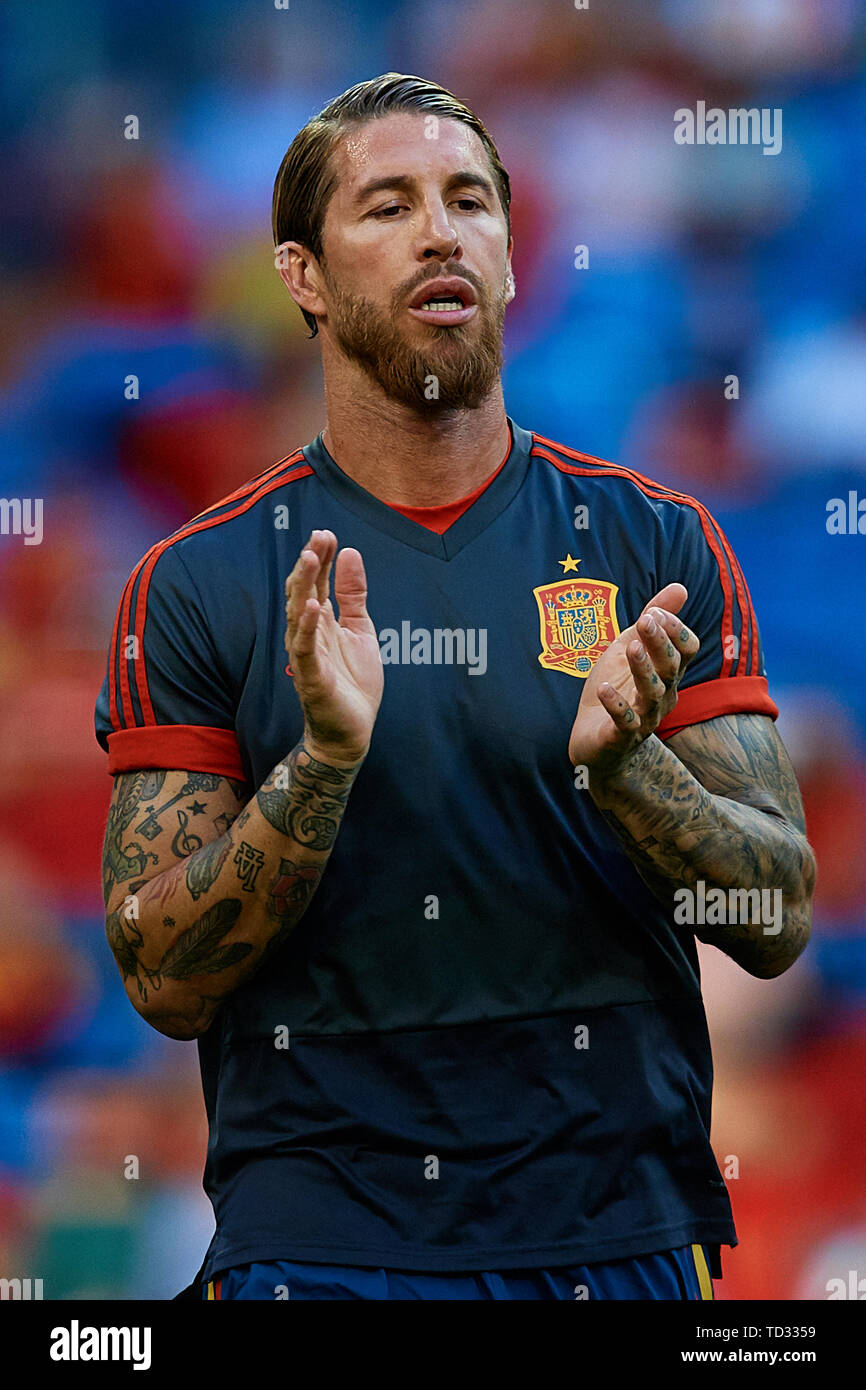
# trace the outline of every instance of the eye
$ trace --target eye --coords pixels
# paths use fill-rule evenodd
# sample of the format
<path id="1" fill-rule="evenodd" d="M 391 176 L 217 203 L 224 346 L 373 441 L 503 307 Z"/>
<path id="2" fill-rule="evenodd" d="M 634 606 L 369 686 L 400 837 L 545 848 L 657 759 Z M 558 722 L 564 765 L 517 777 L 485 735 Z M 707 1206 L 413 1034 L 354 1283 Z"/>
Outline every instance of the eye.
<path id="1" fill-rule="evenodd" d="M 378 210 L 372 214 L 375 217 L 385 217 L 391 213 L 400 211 L 403 205 L 389 205 L 388 207 Z"/>
<path id="2" fill-rule="evenodd" d="M 474 198 L 466 197 L 456 200 L 460 204 L 464 204 L 469 203 L 474 208 L 481 208 L 482 205 Z"/>

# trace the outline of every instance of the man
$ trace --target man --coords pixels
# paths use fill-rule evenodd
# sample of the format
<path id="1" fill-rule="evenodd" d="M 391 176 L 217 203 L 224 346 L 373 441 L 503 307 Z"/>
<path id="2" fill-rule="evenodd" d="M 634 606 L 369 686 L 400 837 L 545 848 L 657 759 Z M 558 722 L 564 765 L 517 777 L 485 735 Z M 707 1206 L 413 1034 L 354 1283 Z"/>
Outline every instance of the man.
<path id="1" fill-rule="evenodd" d="M 509 178 L 483 125 L 445 90 L 418 78 L 389 74 L 348 90 L 296 136 L 276 178 L 273 221 L 281 276 L 322 345 L 327 423 L 323 433 L 152 548 L 131 574 L 120 603 L 96 725 L 115 780 L 104 853 L 107 933 L 133 1007 L 167 1037 L 197 1039 L 210 1132 L 205 1181 L 218 1224 L 197 1285 L 206 1298 L 710 1298 L 720 1245 L 737 1243 L 727 1194 L 709 1143 L 712 1070 L 694 935 L 764 979 L 788 969 L 807 943 L 814 869 L 795 779 L 775 729 L 755 617 L 741 570 L 720 528 L 694 499 L 524 430 L 505 414 L 500 378 L 503 317 L 512 295 Z"/>

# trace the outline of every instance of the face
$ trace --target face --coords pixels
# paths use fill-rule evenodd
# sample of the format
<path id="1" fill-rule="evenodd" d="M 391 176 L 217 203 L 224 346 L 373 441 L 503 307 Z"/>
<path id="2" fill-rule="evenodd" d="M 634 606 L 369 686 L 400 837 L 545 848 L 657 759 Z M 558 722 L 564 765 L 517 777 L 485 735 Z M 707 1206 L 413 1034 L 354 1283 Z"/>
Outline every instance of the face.
<path id="1" fill-rule="evenodd" d="M 326 316 L 319 329 L 330 336 L 341 352 L 375 378 L 390 397 L 427 414 L 457 408 L 477 408 L 495 385 L 501 372 L 504 311 L 514 292 L 507 286 L 512 245 L 484 146 L 475 132 L 457 120 L 432 119 L 425 113 L 398 112 L 359 126 L 341 140 L 332 157 L 338 185 L 328 206 L 323 227 L 323 262 L 318 265 L 319 292 Z M 433 295 L 452 308 L 421 307 Z M 439 286 L 431 282 L 444 279 L 453 283 Z"/>

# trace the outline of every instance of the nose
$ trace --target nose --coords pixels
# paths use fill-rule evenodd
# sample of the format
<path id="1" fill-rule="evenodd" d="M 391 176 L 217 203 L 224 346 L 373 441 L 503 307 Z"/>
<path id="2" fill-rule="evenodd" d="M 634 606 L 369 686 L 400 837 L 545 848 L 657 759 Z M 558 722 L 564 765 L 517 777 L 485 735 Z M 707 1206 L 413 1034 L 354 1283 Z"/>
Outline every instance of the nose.
<path id="1" fill-rule="evenodd" d="M 443 261 L 462 258 L 462 251 L 458 232 L 450 225 L 447 209 L 441 201 L 430 208 L 419 243 L 419 259 L 426 260 L 437 258 Z"/>

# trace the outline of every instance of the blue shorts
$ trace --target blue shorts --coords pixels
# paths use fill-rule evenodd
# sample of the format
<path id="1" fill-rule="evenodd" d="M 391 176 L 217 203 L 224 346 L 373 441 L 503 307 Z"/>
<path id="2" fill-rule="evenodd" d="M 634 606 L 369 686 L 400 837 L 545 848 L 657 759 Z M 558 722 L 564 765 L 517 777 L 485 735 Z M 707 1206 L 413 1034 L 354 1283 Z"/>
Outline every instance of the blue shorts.
<path id="1" fill-rule="evenodd" d="M 713 1300 L 708 1247 L 695 1244 L 672 1250 L 600 1264 L 553 1269 L 512 1270 L 475 1273 L 432 1273 L 337 1265 L 307 1264 L 289 1261 L 258 1262 L 227 1269 L 202 1286 L 202 1298 L 209 1300 L 327 1300 L 350 1299 L 383 1300 L 605 1300 Z"/>

